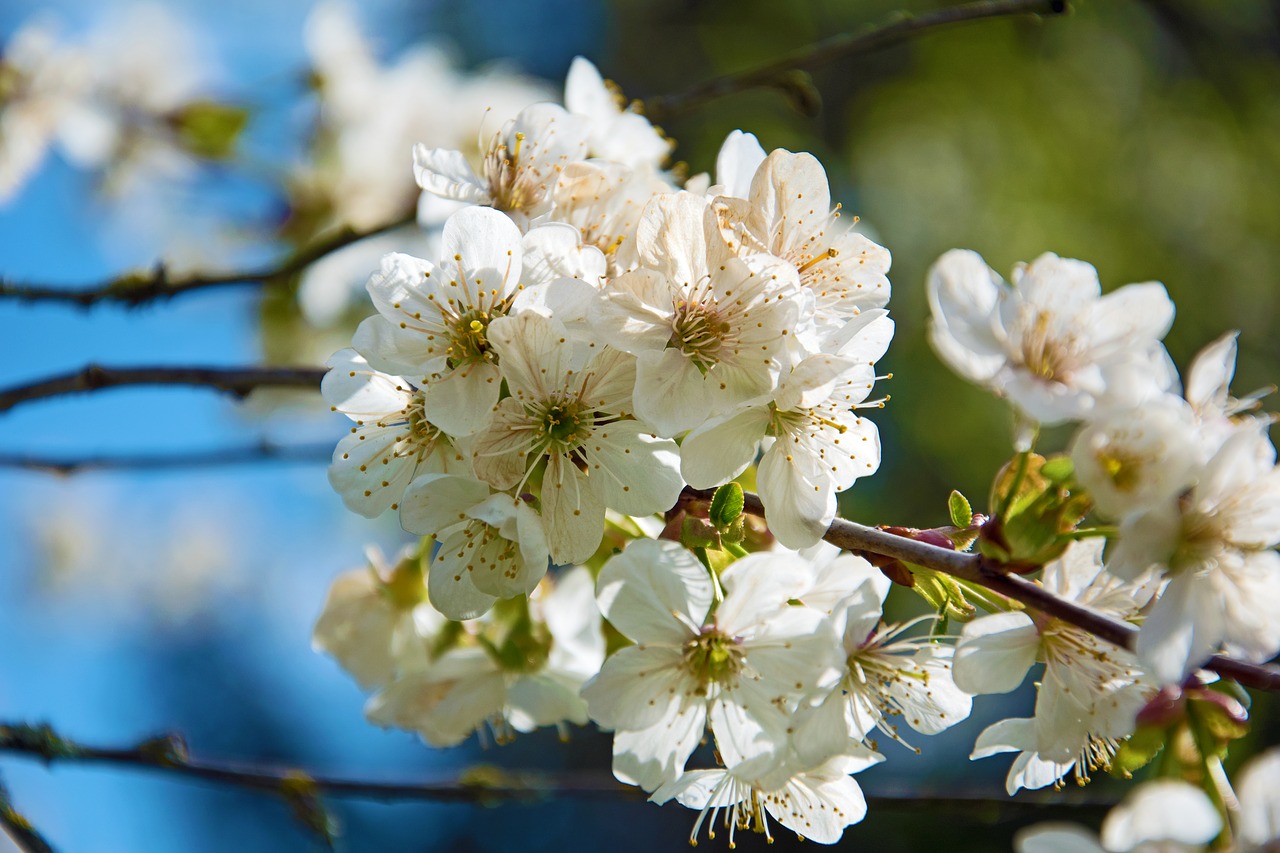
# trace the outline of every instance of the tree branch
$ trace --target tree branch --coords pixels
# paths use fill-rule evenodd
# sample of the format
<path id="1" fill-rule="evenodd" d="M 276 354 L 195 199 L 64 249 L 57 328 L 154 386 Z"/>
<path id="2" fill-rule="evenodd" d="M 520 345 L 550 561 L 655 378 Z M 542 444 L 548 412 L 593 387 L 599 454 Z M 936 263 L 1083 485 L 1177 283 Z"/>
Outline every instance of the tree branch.
<path id="1" fill-rule="evenodd" d="M 1135 626 L 1099 613 L 1076 603 L 1059 598 L 1036 583 L 1005 571 L 1000 564 L 979 554 L 955 551 L 837 518 L 824 536 L 825 540 L 844 550 L 882 555 L 938 571 L 978 584 L 1058 619 L 1077 626 L 1109 642 L 1131 651 L 1135 646 L 1138 630 Z M 1280 668 L 1273 665 L 1254 665 L 1216 654 L 1204 666 L 1247 687 L 1280 693 Z M 765 518 L 763 505 L 757 495 L 746 492 L 744 511 Z M 686 488 L 681 500 L 709 502 L 715 490 L 697 490 Z"/>
<path id="2" fill-rule="evenodd" d="M 51 377 L 24 385 L 0 389 L 0 414 L 26 402 L 74 393 L 94 391 L 105 388 L 138 385 L 186 385 L 211 387 L 243 398 L 256 388 L 265 387 L 298 388 L 316 390 L 326 370 L 321 368 L 256 367 L 236 368 L 167 367 L 108 367 L 92 364 L 76 371 Z"/>
<path id="3" fill-rule="evenodd" d="M 1067 0 L 978 0 L 969 3 L 916 16 L 906 13 L 897 13 L 885 22 L 867 27 L 856 33 L 843 33 L 792 52 L 762 66 L 713 78 L 679 93 L 653 97 L 644 101 L 644 113 L 655 120 L 665 120 L 689 111 L 706 102 L 727 95 L 759 88 L 779 88 L 789 92 L 795 85 L 795 74 L 840 59 L 867 53 L 910 39 L 922 33 L 960 23 L 999 17 L 1030 15 L 1060 15 L 1068 9 Z"/>
<path id="4" fill-rule="evenodd" d="M 0 783 L 0 827 L 21 853 L 54 853 L 54 849 L 32 825 L 28 819 L 13 808 L 9 794 L 6 788 Z"/>
<path id="5" fill-rule="evenodd" d="M 329 461 L 335 443 L 316 444 L 279 445 L 264 439 L 255 444 L 182 453 L 150 454 L 127 454 L 104 456 L 66 457 L 52 457 L 12 454 L 0 454 L 0 468 L 20 469 L 45 472 L 61 475 L 70 475 L 92 470 L 126 470 L 165 471 L 238 465 L 261 462 L 300 463 L 320 463 Z"/>
<path id="6" fill-rule="evenodd" d="M 238 286 L 266 286 L 283 283 L 324 257 L 361 240 L 412 224 L 416 218 L 411 214 L 386 224 L 362 230 L 345 227 L 290 254 L 274 265 L 220 274 L 194 273 L 171 277 L 163 263 L 159 263 L 149 272 L 126 273 L 95 285 L 79 288 L 37 284 L 21 284 L 5 278 L 0 279 L 0 299 L 14 299 L 26 302 L 50 302 L 71 303 L 82 308 L 89 308 L 101 302 L 119 302 L 131 307 L 157 300 L 205 289 Z"/>
<path id="7" fill-rule="evenodd" d="M 107 764 L 175 774 L 213 783 L 286 796 L 300 788 L 331 796 L 384 802 L 403 801 L 490 804 L 502 802 L 542 800 L 559 797 L 629 798 L 641 803 L 644 794 L 636 788 L 594 775 L 513 771 L 490 766 L 474 767 L 456 779 L 437 782 L 387 782 L 312 775 L 296 769 L 267 768 L 192 759 L 179 735 L 163 735 L 126 748 L 92 747 L 65 739 L 47 725 L 0 724 L 0 751 L 39 759 L 48 764 L 55 762 Z M 882 805 L 928 803 L 935 806 L 968 809 L 982 805 L 1014 810 L 1058 806 L 1070 809 L 1108 809 L 1115 801 L 1078 795 L 1065 800 L 1047 795 L 1024 796 L 1013 802 L 999 794 L 968 790 L 934 796 L 920 793 L 915 787 L 867 794 L 868 803 Z"/>

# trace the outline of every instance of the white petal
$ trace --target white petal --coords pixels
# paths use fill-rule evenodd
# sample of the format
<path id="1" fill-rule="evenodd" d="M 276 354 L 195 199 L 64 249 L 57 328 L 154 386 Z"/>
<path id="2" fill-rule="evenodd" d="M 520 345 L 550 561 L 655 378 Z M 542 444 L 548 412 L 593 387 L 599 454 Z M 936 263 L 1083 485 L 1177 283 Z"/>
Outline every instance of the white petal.
<path id="1" fill-rule="evenodd" d="M 1240 804 L 1239 821 L 1239 833 L 1244 840 L 1261 847 L 1280 839 L 1280 749 L 1273 748 L 1249 760 L 1238 778 L 1235 788 Z"/>
<path id="2" fill-rule="evenodd" d="M 1041 823 L 1027 829 L 1021 830 L 1015 835 L 1014 844 L 1016 853 L 1106 853 L 1098 843 L 1096 835 L 1080 826 L 1063 823 Z"/>
<path id="3" fill-rule="evenodd" d="M 705 732 L 706 718 L 705 705 L 701 702 L 681 702 L 678 697 L 672 699 L 670 712 L 653 725 L 644 729 L 615 732 L 613 767 L 614 776 L 624 783 L 637 785 L 650 792 L 678 778 L 683 771 L 685 764 Z"/>
<path id="4" fill-rule="evenodd" d="M 443 259 L 441 268 L 450 268 L 450 276 L 456 272 L 473 279 L 476 273 L 485 270 L 495 270 L 504 284 L 501 295 L 506 296 L 513 292 L 520 279 L 523 253 L 520 230 L 507 215 L 490 208 L 480 207 L 467 207 L 453 214 L 444 225 L 441 241 Z"/>
<path id="5" fill-rule="evenodd" d="M 1217 649 L 1225 634 L 1220 598 L 1212 593 L 1212 585 L 1191 572 L 1185 572 L 1174 577 L 1166 587 L 1144 622 L 1138 636 L 1136 650 L 1138 657 L 1150 667 L 1151 674 L 1162 683 L 1180 683 L 1186 675 L 1205 662 Z"/>
<path id="6" fill-rule="evenodd" d="M 680 446 L 681 473 L 690 486 L 701 489 L 717 487 L 737 477 L 755 460 L 756 453 L 769 421 L 769 409 L 764 406 L 745 407 L 738 412 L 713 418 L 687 435 Z"/>
<path id="7" fill-rule="evenodd" d="M 566 565 L 586 562 L 596 550 L 603 536 L 605 507 L 595 483 L 572 462 L 562 455 L 554 455 L 549 458 L 544 475 L 541 490 L 543 519 L 551 559 L 557 564 Z"/>
<path id="8" fill-rule="evenodd" d="M 694 685 L 684 674 L 680 650 L 668 647 L 650 646 L 630 646 L 619 650 L 605 660 L 598 674 L 586 683 L 581 692 L 588 705 L 589 715 L 601 728 L 636 730 L 647 728 L 676 713 L 671 704 L 673 697 L 684 698 Z"/>
<path id="9" fill-rule="evenodd" d="M 602 568 L 597 583 L 597 601 L 602 614 L 624 635 L 639 643 L 664 643 L 678 646 L 693 636 L 688 625 L 702 626 L 714 597 L 713 583 L 706 569 L 692 553 L 677 543 L 664 540 L 637 539 L 629 543 L 621 554 L 613 556 Z"/>
<path id="10" fill-rule="evenodd" d="M 641 516 L 664 512 L 674 506 L 685 483 L 679 473 L 680 450 L 673 440 L 654 438 L 639 421 L 622 421 L 594 428 L 584 443 L 589 476 L 596 479 L 599 494 L 608 507 L 628 515 Z"/>
<path id="11" fill-rule="evenodd" d="M 1040 647 L 1040 637 L 1031 620 L 1025 613 L 1011 612 L 980 617 L 965 625 L 955 651 L 952 676 L 959 687 L 972 694 L 1008 693 L 1018 687 L 1035 661 Z"/>
<path id="12" fill-rule="evenodd" d="M 780 440 L 765 453 L 757 471 L 757 488 L 765 509 L 768 526 L 780 542 L 790 548 L 804 548 L 815 544 L 825 533 L 836 514 L 835 491 L 822 463 L 803 453 L 789 453 Z"/>
<path id="13" fill-rule="evenodd" d="M 1202 790 L 1182 781 L 1165 779 L 1149 782 L 1140 786 L 1108 814 L 1103 823 L 1100 835 L 1103 846 L 1109 851 L 1130 851 L 1145 843 L 1167 841 L 1188 845 L 1203 845 L 1216 837 L 1222 828 L 1222 820 L 1210 799 Z"/>
<path id="14" fill-rule="evenodd" d="M 415 179 L 420 187 L 436 195 L 473 204 L 488 204 L 490 200 L 487 184 L 475 173 L 461 152 L 437 148 L 433 149 L 420 144 L 413 149 Z"/>
<path id="15" fill-rule="evenodd" d="M 401 501 L 400 514 L 401 525 L 407 531 L 424 535 L 434 535 L 455 524 L 473 507 L 490 497 L 490 490 L 487 484 L 468 477 L 428 474 L 418 478 L 407 488 Z"/>
<path id="16" fill-rule="evenodd" d="M 423 390 L 424 411 L 429 419 L 447 434 L 460 437 L 474 434 L 486 428 L 492 419 L 493 410 L 498 401 L 501 387 L 501 376 L 498 367 L 486 361 L 461 365 L 442 377 L 429 382 Z"/>
<path id="17" fill-rule="evenodd" d="M 715 179 L 722 195 L 745 199 L 749 198 L 752 179 L 757 170 L 766 157 L 766 153 L 754 135 L 740 130 L 735 130 L 730 132 L 721 147 L 716 160 Z"/>

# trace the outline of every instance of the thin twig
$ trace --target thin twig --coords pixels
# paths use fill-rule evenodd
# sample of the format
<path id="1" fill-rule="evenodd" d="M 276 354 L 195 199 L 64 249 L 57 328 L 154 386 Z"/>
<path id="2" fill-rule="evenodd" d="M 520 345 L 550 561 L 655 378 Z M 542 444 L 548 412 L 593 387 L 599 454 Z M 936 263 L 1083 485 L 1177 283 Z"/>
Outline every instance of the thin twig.
<path id="1" fill-rule="evenodd" d="M 655 120 L 664 120 L 689 111 L 706 102 L 727 95 L 759 88 L 778 88 L 789 90 L 796 74 L 836 60 L 866 53 L 913 38 L 924 32 L 960 23 L 999 17 L 1031 15 L 1059 15 L 1067 10 L 1066 0 L 979 0 L 917 16 L 899 12 L 886 21 L 854 33 L 843 33 L 794 51 L 764 65 L 711 79 L 678 93 L 648 98 L 643 104 L 644 112 Z"/>
<path id="2" fill-rule="evenodd" d="M 168 471 L 240 465 L 261 462 L 296 463 L 304 464 L 328 462 L 332 454 L 335 443 L 283 445 L 263 440 L 255 444 L 241 446 L 159 454 L 129 454 L 75 457 L 53 457 L 13 454 L 0 454 L 0 468 L 40 471 L 61 475 L 70 475 L 92 470 L 117 470 Z"/>
<path id="3" fill-rule="evenodd" d="M 13 299 L 29 302 L 52 302 L 71 303 L 85 309 L 102 302 L 116 302 L 133 306 L 204 289 L 239 286 L 265 286 L 286 282 L 312 264 L 328 255 L 354 243 L 413 223 L 415 219 L 410 215 L 385 224 L 362 230 L 345 227 L 290 254 L 277 263 L 262 267 L 217 274 L 195 273 L 171 276 L 163 263 L 157 264 L 152 270 L 122 274 L 99 284 L 81 288 L 18 283 L 5 278 L 0 280 L 0 299 Z"/>
<path id="4" fill-rule="evenodd" d="M 54 849 L 50 844 L 35 828 L 28 819 L 13 808 L 8 791 L 4 786 L 0 784 L 0 828 L 22 853 L 54 853 Z"/>
<path id="5" fill-rule="evenodd" d="M 978 554 L 951 550 L 842 519 L 835 519 L 823 539 L 845 550 L 870 553 L 894 558 L 948 574 L 978 584 L 1063 621 L 1077 626 L 1115 645 L 1132 651 L 1135 646 L 1138 630 L 1135 626 L 1058 597 L 1034 582 L 1004 570 L 1001 565 Z M 1273 665 L 1255 665 L 1216 654 L 1203 666 L 1243 685 L 1266 691 L 1280 692 L 1280 668 Z M 757 495 L 744 493 L 744 511 L 765 518 L 763 505 Z M 715 491 L 686 489 L 682 500 L 709 501 Z"/>
<path id="6" fill-rule="evenodd" d="M 211 387 L 242 398 L 259 387 L 317 389 L 325 372 L 324 368 L 258 367 L 226 368 L 183 367 L 108 367 L 92 364 L 78 370 L 23 385 L 0 389 L 0 414 L 25 402 L 76 393 L 94 391 L 105 388 L 140 385 L 183 385 Z"/>
<path id="7" fill-rule="evenodd" d="M 39 759 L 45 762 L 99 763 L 173 774 L 277 795 L 302 787 L 323 795 L 382 802 L 409 801 L 491 804 L 501 802 L 542 800 L 559 797 L 620 798 L 642 802 L 643 792 L 599 775 L 513 771 L 490 766 L 475 767 L 455 779 L 436 782 L 388 782 L 313 775 L 296 769 L 269 768 L 191 759 L 182 738 L 172 735 L 159 736 L 127 748 L 93 747 L 67 740 L 46 725 L 0 724 L 0 751 Z M 1112 800 L 1077 795 L 1068 799 L 1032 795 L 1012 801 L 997 793 L 970 790 L 932 794 L 914 788 L 898 789 L 888 788 L 866 794 L 869 804 L 885 806 L 908 803 L 967 810 L 979 805 L 1005 809 L 1040 808 L 1048 805 L 1074 809 L 1105 809 L 1115 804 Z"/>

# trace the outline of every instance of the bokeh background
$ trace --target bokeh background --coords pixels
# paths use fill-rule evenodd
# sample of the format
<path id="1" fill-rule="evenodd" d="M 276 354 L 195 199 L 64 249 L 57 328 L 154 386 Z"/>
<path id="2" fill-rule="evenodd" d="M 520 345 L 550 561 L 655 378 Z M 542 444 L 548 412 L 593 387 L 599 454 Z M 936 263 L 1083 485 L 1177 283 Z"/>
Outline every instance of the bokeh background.
<path id="1" fill-rule="evenodd" d="M 1095 263 L 1106 290 L 1134 281 L 1163 280 L 1179 308 L 1168 346 L 1179 366 L 1225 329 L 1241 329 L 1238 394 L 1280 378 L 1280 8 L 1267 0 L 1077 0 L 1065 18 L 969 24 L 815 71 L 821 111 L 806 117 L 779 91 L 729 95 L 665 125 L 692 173 L 709 169 L 728 130 L 752 130 L 766 147 L 812 151 L 827 166 L 836 199 L 894 254 L 892 310 L 899 332 L 885 361 L 891 404 L 877 416 L 885 449 L 882 471 L 845 495 L 844 514 L 866 523 L 942 524 L 949 489 L 960 488 L 981 508 L 993 472 L 1010 453 L 1011 417 L 1002 405 L 950 375 L 928 351 L 923 280 L 930 262 L 950 247 L 974 248 L 1002 273 L 1046 250 Z M 0 721 L 47 721 L 77 740 L 125 745 L 165 730 L 183 732 L 196 755 L 303 766 L 315 772 L 390 779 L 440 779 L 478 763 L 607 774 L 608 738 L 582 730 L 566 746 L 544 731 L 498 749 L 429 750 L 410 735 L 368 727 L 358 686 L 309 647 L 310 628 L 334 575 L 359 563 L 366 541 L 392 551 L 403 539 L 391 518 L 369 523 L 343 510 L 319 463 L 151 473 L 101 472 L 68 477 L 0 470 Z M 903 8 L 918 12 L 946 5 L 915 0 L 487 0 L 378 0 L 361 4 L 357 16 L 385 60 L 424 39 L 451 44 L 467 68 L 499 60 L 557 87 L 574 54 L 586 54 L 633 97 L 678 91 L 706 77 L 748 67 Z M 175 252 L 228 264 L 271 257 L 288 202 L 270 182 L 226 166 L 128 204 L 104 199 L 94 179 L 54 157 L 0 214 L 0 275 L 79 285 Z M 112 364 L 230 364 L 315 360 L 311 330 L 287 309 L 293 292 L 280 288 L 264 303 L 254 290 L 217 290 L 130 310 L 106 304 L 90 311 L 0 302 L 0 385 L 14 384 L 97 361 Z M 278 799 L 106 767 L 53 766 L 0 755 L 0 776 L 22 808 L 62 851 L 266 851 L 318 849 Z M 287 443 L 334 439 L 343 428 L 316 396 L 257 398 L 242 406 L 200 390 L 128 390 L 35 403 L 0 416 L 0 451 L 60 455 L 199 449 L 266 437 Z M 341 850 L 668 850 L 683 846 L 694 813 L 622 798 L 486 807 L 330 803 L 342 827 Z M 255 110 L 243 150 L 255 162 L 301 157 L 300 131 L 313 119 L 301 32 L 310 0 L 168 2 L 166 8 L 192 22 L 225 96 Z M 844 837 L 847 848 L 887 850 L 1007 850 L 1013 830 L 1044 815 L 1017 807 L 979 808 L 880 804 Z M 1030 708 L 1029 691 L 978 700 L 970 721 L 859 777 L 869 794 L 922 790 L 938 794 L 1001 791 L 1005 761 L 967 762 L 974 736 L 991 720 Z M 126 10 L 125 3 L 7 0 L 0 8 L 0 43 L 36 13 L 56 12 L 69 32 L 91 28 Z M 1280 742 L 1274 701 L 1256 701 L 1253 746 Z M 1052 810 L 1051 816 L 1097 821 L 1100 810 Z M 1097 799 L 1115 795 L 1104 781 L 1086 792 Z"/>

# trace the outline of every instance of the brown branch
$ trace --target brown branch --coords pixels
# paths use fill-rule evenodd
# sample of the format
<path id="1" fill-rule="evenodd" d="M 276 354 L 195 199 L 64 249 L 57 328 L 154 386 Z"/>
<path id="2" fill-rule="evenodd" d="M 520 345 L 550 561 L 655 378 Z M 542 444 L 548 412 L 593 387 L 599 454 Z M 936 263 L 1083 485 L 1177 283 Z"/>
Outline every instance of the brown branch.
<path id="1" fill-rule="evenodd" d="M 23 385 L 0 389 L 0 413 L 6 412 L 18 405 L 35 400 L 114 387 L 141 385 L 183 385 L 211 387 L 242 398 L 257 388 L 266 387 L 317 389 L 325 372 L 323 368 L 257 367 L 229 368 L 175 367 L 108 367 L 92 364 L 80 370 L 47 378 Z"/>
<path id="2" fill-rule="evenodd" d="M 54 853 L 54 849 L 49 843 L 35 828 L 26 817 L 14 809 L 7 789 L 0 783 L 0 829 L 22 853 Z"/>
<path id="3" fill-rule="evenodd" d="M 1060 15 L 1068 10 L 1067 0 L 979 0 L 917 16 L 899 12 L 888 20 L 853 33 L 843 33 L 792 52 L 764 65 L 710 79 L 682 92 L 649 98 L 644 103 L 644 112 L 655 120 L 664 120 L 689 111 L 706 102 L 727 95 L 759 88 L 777 88 L 788 92 L 793 88 L 796 74 L 839 59 L 867 53 L 913 38 L 923 33 L 955 24 L 999 17 Z"/>
<path id="4" fill-rule="evenodd" d="M 1139 631 L 1135 626 L 1058 597 L 1034 582 L 1005 571 L 1000 564 L 979 554 L 956 551 L 900 536 L 843 519 L 835 519 L 823 538 L 841 549 L 887 556 L 935 570 L 978 584 L 1058 619 L 1077 626 L 1113 644 L 1132 651 Z M 1280 692 L 1280 666 L 1251 664 L 1216 654 L 1203 666 L 1243 685 L 1266 691 Z M 763 505 L 757 495 L 746 493 L 744 511 L 765 518 Z M 709 501 L 715 491 L 686 489 L 682 501 Z"/>
<path id="5" fill-rule="evenodd" d="M 0 752 L 35 758 L 49 764 L 56 762 L 107 764 L 168 773 L 265 793 L 288 795 L 300 789 L 331 796 L 384 802 L 403 801 L 490 804 L 505 802 L 542 800 L 559 797 L 622 798 L 642 802 L 643 791 L 596 775 L 515 771 L 487 766 L 474 768 L 456 779 L 433 782 L 388 782 L 313 775 L 296 769 L 270 768 L 192 759 L 182 738 L 166 734 L 127 748 L 92 747 L 65 739 L 47 725 L 0 724 Z M 1075 795 L 1065 800 L 1047 795 L 1030 795 L 1011 801 L 1001 793 L 970 790 L 932 794 L 914 788 L 884 788 L 865 797 L 872 805 L 917 807 L 922 801 L 941 808 L 970 809 L 979 805 L 1011 810 L 1056 806 L 1071 809 L 1107 809 L 1114 805 L 1114 800 Z"/>
<path id="6" fill-rule="evenodd" d="M 171 276 L 162 262 L 148 272 L 126 273 L 95 285 L 80 288 L 18 283 L 6 278 L 0 279 L 0 299 L 14 299 L 26 302 L 52 302 L 71 303 L 82 308 L 89 308 L 101 302 L 116 302 L 133 306 L 200 290 L 224 287 L 267 286 L 286 282 L 317 261 L 351 244 L 414 223 L 414 215 L 408 215 L 394 221 L 368 229 L 360 230 L 344 227 L 290 254 L 275 264 L 257 268 L 217 274 L 195 273 Z"/>
<path id="7" fill-rule="evenodd" d="M 182 453 L 148 454 L 129 454 L 75 457 L 53 457 L 13 454 L 0 454 L 0 468 L 40 471 L 60 475 L 70 475 L 92 470 L 120 470 L 167 471 L 228 466 L 262 462 L 295 463 L 303 464 L 328 462 L 332 454 L 335 443 L 317 444 L 279 445 L 267 440 L 263 440 L 255 444 Z"/>

